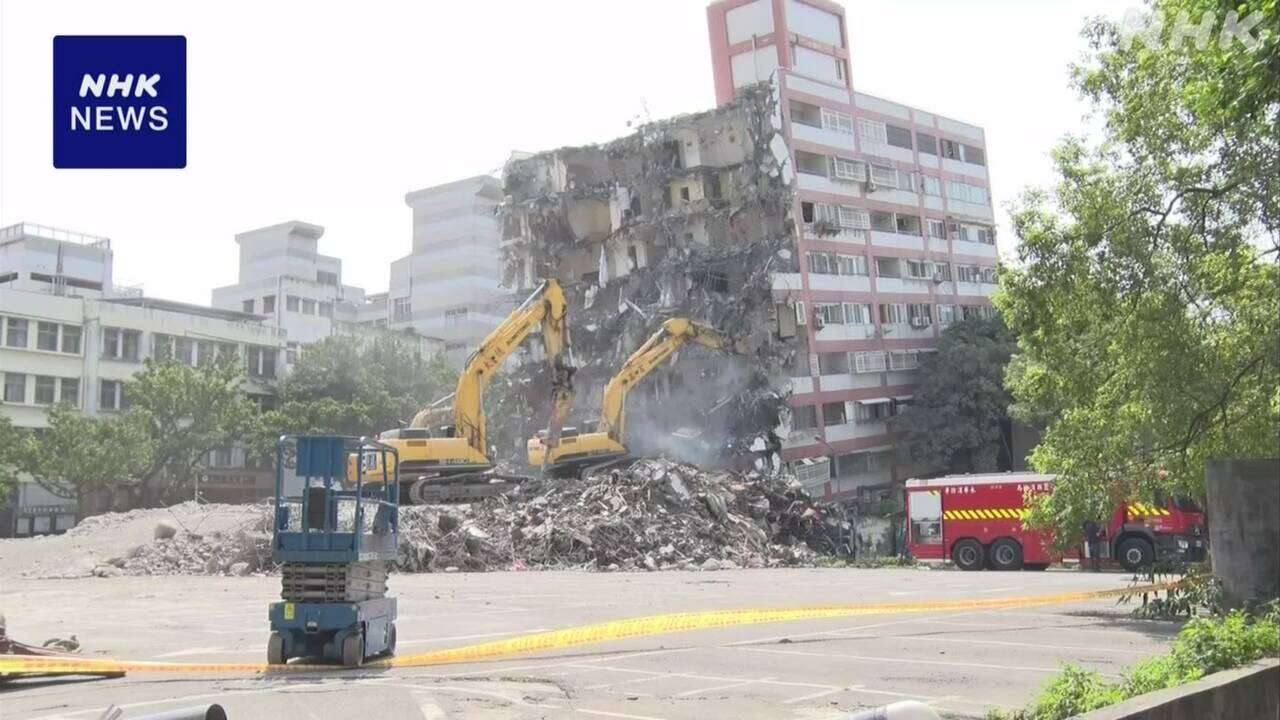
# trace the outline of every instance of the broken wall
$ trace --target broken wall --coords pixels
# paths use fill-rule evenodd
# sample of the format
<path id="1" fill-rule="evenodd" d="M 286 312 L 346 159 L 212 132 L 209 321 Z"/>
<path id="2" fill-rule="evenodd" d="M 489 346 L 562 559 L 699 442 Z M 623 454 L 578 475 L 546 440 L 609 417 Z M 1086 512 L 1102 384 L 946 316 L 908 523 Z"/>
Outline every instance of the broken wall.
<path id="1" fill-rule="evenodd" d="M 775 388 L 795 350 L 794 340 L 779 338 L 771 274 L 795 272 L 792 174 L 780 127 L 776 88 L 767 83 L 742 90 L 738 101 L 709 111 L 642 125 L 632 134 L 601 145 L 565 148 L 511 160 L 504 169 L 505 201 L 500 205 L 506 285 L 527 294 L 545 277 L 560 280 L 568 297 L 577 394 L 572 424 L 588 430 L 599 417 L 603 387 L 631 353 L 669 317 L 684 316 L 713 326 L 746 350 L 735 357 L 687 346 L 632 391 L 627 402 L 627 442 L 634 454 L 666 454 L 697 463 L 720 463 L 754 452 L 769 455 L 780 446 L 774 431 L 785 411 L 785 397 Z M 547 422 L 546 401 L 526 392 L 533 425 Z M 490 424 L 522 420 L 490 417 Z M 516 433 L 523 438 L 538 428 L 531 426 Z M 536 362 L 524 372 L 537 373 Z"/>

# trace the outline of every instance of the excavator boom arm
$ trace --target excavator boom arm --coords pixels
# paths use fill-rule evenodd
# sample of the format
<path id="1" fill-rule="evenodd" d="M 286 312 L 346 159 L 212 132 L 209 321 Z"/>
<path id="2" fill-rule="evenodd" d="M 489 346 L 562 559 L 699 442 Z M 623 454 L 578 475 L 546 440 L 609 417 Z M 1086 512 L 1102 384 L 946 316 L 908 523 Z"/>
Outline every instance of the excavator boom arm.
<path id="1" fill-rule="evenodd" d="M 711 327 L 685 318 L 673 318 L 668 320 L 633 353 L 607 385 L 604 391 L 601 426 L 600 430 L 621 446 L 625 419 L 624 413 L 626 397 L 632 387 L 657 367 L 686 342 L 693 342 L 713 349 L 724 350 L 730 348 L 730 341 Z"/>
<path id="2" fill-rule="evenodd" d="M 572 402 L 571 368 L 565 355 L 568 350 L 567 304 L 562 289 L 556 280 L 546 280 L 514 311 L 488 335 L 468 360 L 459 377 L 453 400 L 454 423 L 457 435 L 482 454 L 488 455 L 482 393 L 494 374 L 535 327 L 540 325 L 547 359 L 551 368 L 553 404 L 557 409 Z M 416 428 L 423 413 L 419 413 L 410 426 Z"/>

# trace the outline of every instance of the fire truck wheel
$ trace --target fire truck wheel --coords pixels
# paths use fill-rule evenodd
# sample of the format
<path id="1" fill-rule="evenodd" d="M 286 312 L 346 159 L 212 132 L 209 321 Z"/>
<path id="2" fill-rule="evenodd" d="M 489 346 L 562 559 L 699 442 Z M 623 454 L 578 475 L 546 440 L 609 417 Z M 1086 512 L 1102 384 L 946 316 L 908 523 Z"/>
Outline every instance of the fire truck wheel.
<path id="1" fill-rule="evenodd" d="M 1119 562 L 1126 571 L 1135 572 L 1151 565 L 1154 557 L 1154 550 L 1150 542 L 1143 538 L 1137 537 L 1130 537 L 1120 543 L 1117 552 Z"/>
<path id="2" fill-rule="evenodd" d="M 983 569 L 983 547 L 975 540 L 967 538 L 954 543 L 952 554 L 952 560 L 960 569 L 968 571 L 975 571 Z"/>
<path id="3" fill-rule="evenodd" d="M 1014 540 L 1007 538 L 998 539 L 990 546 L 989 555 L 990 566 L 996 570 L 1007 571 L 1020 570 L 1023 564 L 1023 555 L 1021 546 Z"/>

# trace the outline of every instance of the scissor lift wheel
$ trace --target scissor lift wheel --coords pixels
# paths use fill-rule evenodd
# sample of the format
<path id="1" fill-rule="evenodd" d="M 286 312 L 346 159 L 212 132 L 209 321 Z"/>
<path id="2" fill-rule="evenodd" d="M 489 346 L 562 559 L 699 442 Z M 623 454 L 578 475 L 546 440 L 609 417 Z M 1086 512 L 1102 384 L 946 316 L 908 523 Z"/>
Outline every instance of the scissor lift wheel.
<path id="1" fill-rule="evenodd" d="M 347 635 L 342 644 L 342 662 L 345 667 L 358 667 L 363 663 L 364 657 L 364 641 L 363 632 L 356 632 Z"/>
<path id="2" fill-rule="evenodd" d="M 281 665 L 285 663 L 286 659 L 284 655 L 284 638 L 279 632 L 273 632 L 269 638 L 267 653 L 267 662 L 271 665 Z"/>

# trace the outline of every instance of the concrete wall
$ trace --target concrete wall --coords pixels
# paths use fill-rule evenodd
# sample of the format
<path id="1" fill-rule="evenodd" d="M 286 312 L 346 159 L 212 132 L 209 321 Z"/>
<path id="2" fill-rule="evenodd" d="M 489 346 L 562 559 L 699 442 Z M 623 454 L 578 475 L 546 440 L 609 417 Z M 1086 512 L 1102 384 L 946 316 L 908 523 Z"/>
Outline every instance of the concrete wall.
<path id="1" fill-rule="evenodd" d="M 1214 573 L 1222 580 L 1225 600 L 1229 606 L 1237 606 L 1252 600 L 1268 600 L 1280 596 L 1280 458 L 1259 459 L 1212 460 L 1206 463 L 1206 483 L 1211 554 Z"/>
<path id="2" fill-rule="evenodd" d="M 1143 695 L 1103 709 L 1077 716 L 1074 720 L 1206 720 L 1210 719 L 1249 720 L 1273 720 L 1280 716 L 1280 660 L 1269 659 L 1244 668 L 1216 673 L 1200 680 L 1177 687 Z"/>

